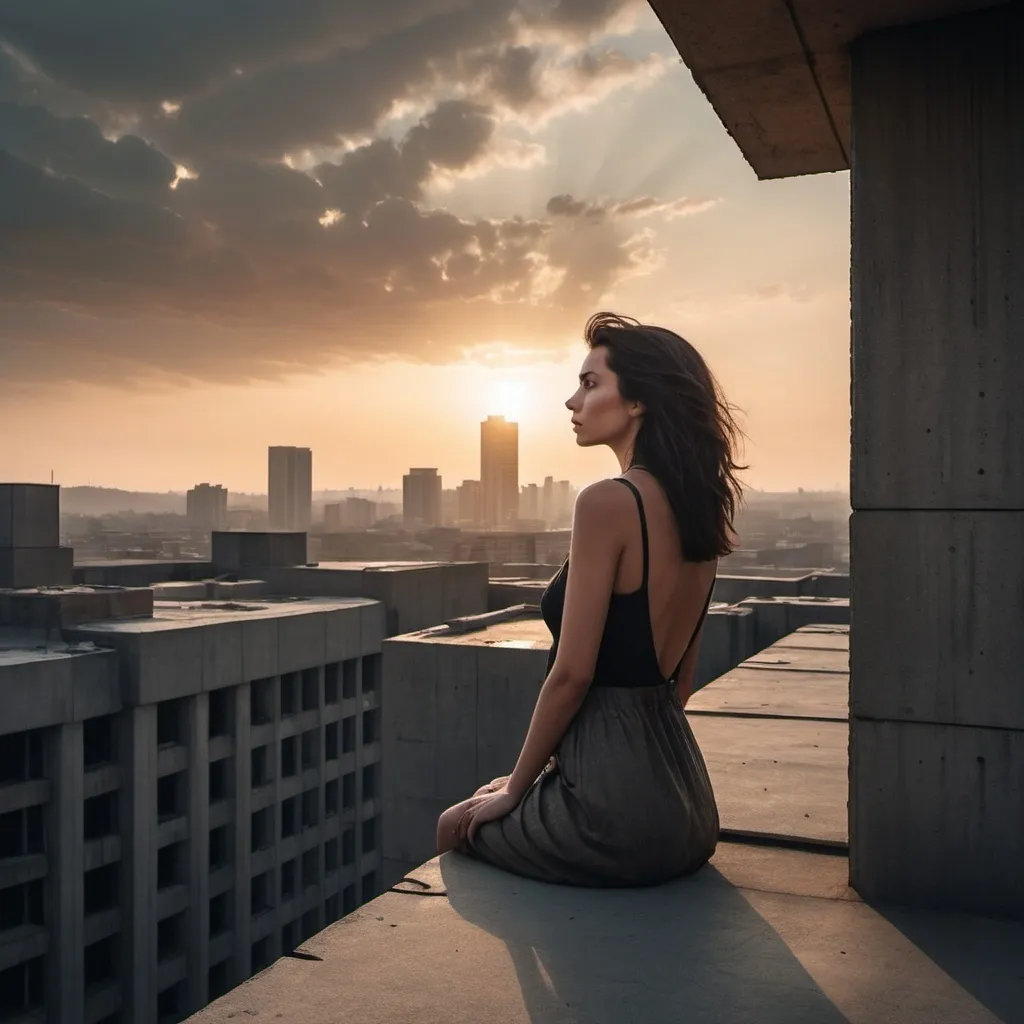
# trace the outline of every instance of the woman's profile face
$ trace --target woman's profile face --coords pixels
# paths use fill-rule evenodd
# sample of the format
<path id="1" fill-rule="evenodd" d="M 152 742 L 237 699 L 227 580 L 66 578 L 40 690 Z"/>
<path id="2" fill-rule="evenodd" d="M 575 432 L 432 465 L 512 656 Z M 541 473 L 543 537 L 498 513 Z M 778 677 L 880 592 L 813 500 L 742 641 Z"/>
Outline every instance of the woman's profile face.
<path id="1" fill-rule="evenodd" d="M 572 413 L 573 428 L 578 446 L 613 445 L 635 427 L 635 418 L 631 411 L 632 403 L 627 403 L 620 394 L 617 375 L 608 367 L 607 350 L 601 345 L 590 350 L 581 367 L 578 390 L 564 403 Z"/>

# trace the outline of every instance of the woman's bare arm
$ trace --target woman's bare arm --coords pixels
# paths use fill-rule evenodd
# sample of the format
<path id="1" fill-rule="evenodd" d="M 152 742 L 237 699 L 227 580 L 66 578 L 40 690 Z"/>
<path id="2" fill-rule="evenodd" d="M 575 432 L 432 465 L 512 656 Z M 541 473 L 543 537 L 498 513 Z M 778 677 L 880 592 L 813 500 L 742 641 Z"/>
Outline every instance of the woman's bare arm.
<path id="1" fill-rule="evenodd" d="M 507 785 L 508 792 L 519 800 L 544 768 L 583 702 L 591 683 L 618 565 L 624 546 L 629 513 L 636 514 L 627 488 L 607 479 L 585 488 L 577 499 L 574 512 L 564 610 L 557 654 L 540 692 L 521 754 Z"/>

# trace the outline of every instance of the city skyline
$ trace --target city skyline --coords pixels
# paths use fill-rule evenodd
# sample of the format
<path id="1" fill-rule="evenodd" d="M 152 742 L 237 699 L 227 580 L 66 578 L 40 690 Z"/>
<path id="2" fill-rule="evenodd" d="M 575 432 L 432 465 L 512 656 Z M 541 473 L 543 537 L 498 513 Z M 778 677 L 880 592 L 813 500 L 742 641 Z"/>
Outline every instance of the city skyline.
<path id="1" fill-rule="evenodd" d="M 257 18 L 236 48 L 215 32 L 204 42 L 205 66 L 192 62 L 189 48 L 152 54 L 142 43 L 132 63 L 105 59 L 99 44 L 69 67 L 45 21 L 0 22 L 1 177 L 16 208 L 36 212 L 7 233 L 11 290 L 0 295 L 0 430 L 24 439 L 0 454 L 3 478 L 117 485 L 146 490 L 217 480 L 233 491 L 256 491 L 263 476 L 261 449 L 278 443 L 308 446 L 318 451 L 317 480 L 398 483 L 410 465 L 435 465 L 452 480 L 474 477 L 474 425 L 494 413 L 520 422 L 520 472 L 527 481 L 551 474 L 581 485 L 616 471 L 609 453 L 576 449 L 564 407 L 585 352 L 580 336 L 588 314 L 607 307 L 675 328 L 700 349 L 743 415 L 751 486 L 773 490 L 829 487 L 846 479 L 849 453 L 849 182 L 846 173 L 760 183 L 738 153 L 649 8 L 626 0 L 558 9 L 526 3 L 507 24 L 497 5 L 475 4 L 468 13 L 447 0 L 426 9 L 411 3 L 400 25 L 386 9 L 354 27 L 320 26 L 314 50 L 268 37 Z M 365 94 L 334 87 L 354 66 L 375 68 L 363 108 L 346 99 L 323 106 L 315 97 Z M 78 221 L 94 208 L 112 219 L 113 245 Z M 92 39 L 87 7 L 61 30 Z M 86 153 L 61 143 L 77 123 L 88 136 Z M 103 423 L 98 443 L 82 444 L 81 422 Z"/>

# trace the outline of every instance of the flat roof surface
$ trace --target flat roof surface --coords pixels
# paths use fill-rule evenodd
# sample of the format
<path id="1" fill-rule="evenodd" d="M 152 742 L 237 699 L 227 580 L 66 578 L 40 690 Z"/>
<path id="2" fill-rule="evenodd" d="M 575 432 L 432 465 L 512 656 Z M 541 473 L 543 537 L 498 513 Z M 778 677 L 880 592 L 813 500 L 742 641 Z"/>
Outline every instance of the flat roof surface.
<path id="1" fill-rule="evenodd" d="M 712 862 L 691 877 L 648 889 L 599 890 L 554 886 L 519 878 L 453 853 L 434 859 L 410 875 L 422 884 L 384 894 L 299 946 L 299 957 L 286 957 L 190 1018 L 203 1024 L 259 1019 L 294 1024 L 450 1024 L 454 1022 L 525 1024 L 984 1024 L 1020 1020 L 1024 996 L 1024 925 L 963 916 L 870 907 L 848 888 L 845 857 L 721 842 Z"/>
<path id="2" fill-rule="evenodd" d="M 811 626 L 789 635 L 693 693 L 687 705 L 687 716 L 705 758 L 718 803 L 722 829 L 729 834 L 786 837 L 812 843 L 844 846 L 848 841 L 848 777 L 849 629 Z M 825 646 L 802 646 L 824 640 Z"/>
<path id="3" fill-rule="evenodd" d="M 205 626 L 215 623 L 251 621 L 255 619 L 270 619 L 334 611 L 347 608 L 356 608 L 379 604 L 374 600 L 356 597 L 324 597 L 290 598 L 259 597 L 240 599 L 198 599 L 194 601 L 154 601 L 152 617 L 90 622 L 75 627 L 76 631 L 94 633 L 142 633 Z"/>
<path id="4" fill-rule="evenodd" d="M 389 643 L 395 641 L 466 646 L 480 646 L 529 649 L 549 649 L 552 635 L 539 615 L 527 615 L 496 622 L 463 632 L 454 631 L 448 632 L 442 627 L 436 627 L 390 639 Z M 501 611 L 490 614 L 500 615 Z"/>
<path id="5" fill-rule="evenodd" d="M 0 671 L 6 666 L 12 666 L 51 661 L 61 661 L 76 657 L 94 654 L 103 650 L 89 641 L 70 643 L 55 641 L 48 643 L 36 632 L 0 631 Z"/>
<path id="6" fill-rule="evenodd" d="M 295 568 L 311 571 L 324 570 L 364 571 L 369 570 L 382 571 L 433 568 L 462 564 L 483 564 L 479 562 L 423 561 L 380 560 L 376 561 L 327 561 L 321 560 L 313 564 L 296 566 Z"/>

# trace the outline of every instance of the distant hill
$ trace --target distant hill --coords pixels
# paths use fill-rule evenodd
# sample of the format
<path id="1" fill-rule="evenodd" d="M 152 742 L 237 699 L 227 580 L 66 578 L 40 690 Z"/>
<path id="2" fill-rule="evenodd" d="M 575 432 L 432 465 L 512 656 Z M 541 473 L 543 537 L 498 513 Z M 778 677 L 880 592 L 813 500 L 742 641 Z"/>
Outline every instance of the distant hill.
<path id="1" fill-rule="evenodd" d="M 128 512 L 143 514 L 151 513 L 162 514 L 185 514 L 185 494 L 172 492 L 160 493 L 140 492 L 88 486 L 62 486 L 60 492 L 60 505 L 62 514 L 71 515 L 100 516 Z"/>

